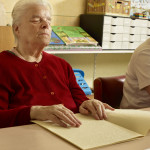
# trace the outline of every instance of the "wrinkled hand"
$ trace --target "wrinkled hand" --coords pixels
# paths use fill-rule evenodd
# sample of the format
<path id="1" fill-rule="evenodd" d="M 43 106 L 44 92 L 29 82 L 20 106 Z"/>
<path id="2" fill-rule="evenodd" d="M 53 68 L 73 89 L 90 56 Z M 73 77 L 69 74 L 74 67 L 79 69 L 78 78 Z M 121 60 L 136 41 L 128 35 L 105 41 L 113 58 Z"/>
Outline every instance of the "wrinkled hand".
<path id="1" fill-rule="evenodd" d="M 72 111 L 68 109 L 64 106 L 61 104 L 57 105 L 45 106 L 32 106 L 30 112 L 30 118 L 32 119 L 45 121 L 46 120 L 50 120 L 55 123 L 59 124 L 60 126 L 67 127 L 67 123 L 68 124 L 71 126 L 75 127 L 79 127 L 81 124 L 81 122 L 77 119 Z"/>
<path id="2" fill-rule="evenodd" d="M 84 101 L 80 106 L 79 108 L 79 112 L 82 114 L 86 115 L 90 113 L 91 113 L 94 118 L 98 120 L 107 119 L 107 116 L 105 110 L 106 109 L 114 110 L 114 108 L 113 108 L 109 105 L 105 103 L 103 103 L 100 101 L 95 99 L 91 99 L 91 100 Z"/>

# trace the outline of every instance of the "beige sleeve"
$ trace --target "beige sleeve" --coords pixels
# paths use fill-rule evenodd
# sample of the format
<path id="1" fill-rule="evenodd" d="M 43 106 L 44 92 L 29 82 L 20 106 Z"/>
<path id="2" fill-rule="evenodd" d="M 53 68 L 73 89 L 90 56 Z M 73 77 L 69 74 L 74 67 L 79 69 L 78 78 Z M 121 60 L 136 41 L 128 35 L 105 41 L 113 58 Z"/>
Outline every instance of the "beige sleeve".
<path id="1" fill-rule="evenodd" d="M 150 49 L 147 49 L 143 50 L 136 55 L 134 62 L 134 68 L 137 78 L 139 85 L 139 89 L 142 89 L 147 86 L 150 85 Z"/>

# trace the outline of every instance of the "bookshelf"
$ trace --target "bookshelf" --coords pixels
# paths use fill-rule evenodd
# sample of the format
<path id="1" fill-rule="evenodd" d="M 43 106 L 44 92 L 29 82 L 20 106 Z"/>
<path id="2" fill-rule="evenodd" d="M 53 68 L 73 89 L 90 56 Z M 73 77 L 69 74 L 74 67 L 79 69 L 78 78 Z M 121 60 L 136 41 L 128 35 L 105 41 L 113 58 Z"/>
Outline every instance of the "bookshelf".
<path id="1" fill-rule="evenodd" d="M 109 54 L 114 53 L 124 53 L 122 54 L 127 53 L 132 53 L 135 51 L 133 50 L 126 49 L 122 50 L 116 50 L 108 49 L 102 50 L 102 47 L 100 46 L 89 46 L 91 47 L 87 46 L 65 46 L 61 45 L 63 46 L 47 46 L 44 50 L 45 52 L 53 54 L 100 54 L 111 53 Z"/>
<path id="2" fill-rule="evenodd" d="M 81 51 L 83 50 L 79 51 L 72 50 L 70 51 L 64 51 L 66 50 L 61 51 L 57 51 L 43 50 L 46 52 L 52 54 L 106 54 L 104 53 L 113 54 L 120 54 L 131 53 L 131 54 L 135 51 L 131 50 L 120 50 L 122 51 L 118 50 L 109 50 L 95 51 Z"/>
<path id="3" fill-rule="evenodd" d="M 112 54 L 114 53 L 118 54 L 123 53 L 133 53 L 134 50 L 128 49 L 124 50 L 120 49 L 113 50 L 111 49 L 107 49 L 103 50 L 102 47 L 98 46 L 92 46 L 90 47 L 86 46 L 82 47 L 76 46 L 76 48 L 72 46 L 50 46 L 52 47 L 47 46 L 45 49 L 45 50 L 47 53 L 56 54 L 103 54 L 108 53 Z M 1 51 L 5 50 L 10 49 L 15 45 L 14 43 L 14 39 L 12 31 L 12 27 L 10 26 L 0 26 L 0 43 L 1 43 L 0 47 L 0 51 Z"/>
<path id="4" fill-rule="evenodd" d="M 123 54 L 128 53 L 133 53 L 135 51 L 133 50 L 126 49 L 120 50 L 113 50 L 107 49 L 109 50 L 106 49 L 104 50 L 102 50 L 101 53 L 107 53 L 114 54 L 112 53 L 116 54 L 114 53 L 118 54 L 122 54 L 121 53 Z"/>
<path id="5" fill-rule="evenodd" d="M 88 53 L 87 54 L 91 53 L 95 54 L 96 53 L 100 53 L 102 51 L 102 47 L 100 46 L 69 46 L 65 45 L 67 46 L 61 45 L 63 46 L 48 46 L 44 49 L 47 53 L 56 54 L 84 54 Z"/>

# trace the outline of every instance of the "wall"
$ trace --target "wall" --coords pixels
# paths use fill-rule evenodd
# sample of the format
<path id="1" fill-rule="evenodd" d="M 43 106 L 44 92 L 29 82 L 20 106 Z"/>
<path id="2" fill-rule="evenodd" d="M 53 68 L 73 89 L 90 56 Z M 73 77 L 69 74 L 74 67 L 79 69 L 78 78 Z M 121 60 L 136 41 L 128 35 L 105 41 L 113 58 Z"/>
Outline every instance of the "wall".
<path id="1" fill-rule="evenodd" d="M 88 83 L 90 87 L 93 87 L 93 79 L 99 76 L 108 76 L 125 74 L 129 60 L 130 60 L 131 54 L 97 54 L 99 55 L 93 54 L 60 54 L 56 56 L 58 56 L 65 59 L 71 64 L 73 68 L 77 68 L 82 69 L 85 73 L 85 78 Z M 86 4 L 86 0 L 50 0 L 51 3 L 53 7 L 53 18 L 52 25 L 62 25 L 75 26 L 79 25 L 79 15 L 85 13 Z M 7 24 L 11 24 L 11 13 L 13 6 L 17 0 L 0 0 L 3 4 L 6 10 L 6 16 Z M 94 63 L 94 57 L 96 56 L 96 61 Z"/>
<path id="2" fill-rule="evenodd" d="M 65 59 L 66 60 L 71 64 L 73 68 L 82 69 L 85 73 L 85 79 L 91 88 L 92 86 L 93 88 L 93 82 L 94 78 L 101 77 L 113 76 L 122 75 L 126 73 L 128 63 L 132 54 L 125 53 L 119 54 L 107 54 L 103 53 L 103 54 L 66 54 L 62 55 L 60 54 L 56 56 L 58 56 Z M 94 57 L 96 57 L 95 61 L 94 62 Z M 98 56 L 95 56 L 96 55 Z"/>
<path id="3" fill-rule="evenodd" d="M 85 13 L 86 0 L 74 0 L 76 1 L 70 0 L 48 0 L 50 1 L 53 8 L 53 14 L 52 25 L 65 25 L 74 26 L 79 24 L 79 15 Z M 11 14 L 14 4 L 19 0 L 0 0 L 1 3 L 3 4 L 6 11 L 6 16 L 7 24 L 11 24 L 12 19 L 11 18 Z"/>

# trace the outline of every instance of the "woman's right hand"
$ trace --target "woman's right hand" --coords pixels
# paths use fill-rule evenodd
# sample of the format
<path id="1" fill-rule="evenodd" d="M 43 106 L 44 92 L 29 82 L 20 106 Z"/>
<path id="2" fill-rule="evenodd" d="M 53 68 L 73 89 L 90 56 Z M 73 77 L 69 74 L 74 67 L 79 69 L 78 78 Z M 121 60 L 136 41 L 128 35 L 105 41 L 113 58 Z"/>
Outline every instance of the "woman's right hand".
<path id="1" fill-rule="evenodd" d="M 81 123 L 76 117 L 73 112 L 61 104 L 57 104 L 59 105 L 43 106 L 32 106 L 30 112 L 30 116 L 31 120 L 39 120 L 43 121 L 50 120 L 55 123 L 59 124 L 60 126 L 67 127 L 69 125 L 74 127 L 78 127 L 82 124 Z"/>

